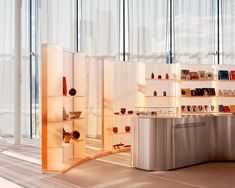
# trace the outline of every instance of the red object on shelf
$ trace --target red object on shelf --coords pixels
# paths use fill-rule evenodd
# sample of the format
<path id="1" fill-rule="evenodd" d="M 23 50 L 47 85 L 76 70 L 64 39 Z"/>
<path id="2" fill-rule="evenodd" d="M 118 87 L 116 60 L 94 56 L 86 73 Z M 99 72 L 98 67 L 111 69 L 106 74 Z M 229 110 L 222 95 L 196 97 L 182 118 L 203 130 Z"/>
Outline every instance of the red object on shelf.
<path id="1" fill-rule="evenodd" d="M 123 116 L 126 112 L 126 108 L 121 108 L 120 111 L 122 115 L 123 113 Z"/>
<path id="2" fill-rule="evenodd" d="M 224 112 L 226 113 L 230 112 L 230 110 L 229 106 L 224 106 Z"/>
<path id="3" fill-rule="evenodd" d="M 113 131 L 114 133 L 118 133 L 118 127 L 113 127 Z"/>
<path id="4" fill-rule="evenodd" d="M 67 77 L 63 76 L 63 95 L 66 96 L 67 94 L 67 85 L 66 78 Z"/>
<path id="5" fill-rule="evenodd" d="M 235 70 L 231 70 L 230 73 L 230 80 L 235 80 Z"/>
<path id="6" fill-rule="evenodd" d="M 130 132 L 130 126 L 125 126 L 125 130 L 126 132 Z"/>
<path id="7" fill-rule="evenodd" d="M 169 79 L 169 74 L 167 73 L 166 72 L 165 79 Z"/>

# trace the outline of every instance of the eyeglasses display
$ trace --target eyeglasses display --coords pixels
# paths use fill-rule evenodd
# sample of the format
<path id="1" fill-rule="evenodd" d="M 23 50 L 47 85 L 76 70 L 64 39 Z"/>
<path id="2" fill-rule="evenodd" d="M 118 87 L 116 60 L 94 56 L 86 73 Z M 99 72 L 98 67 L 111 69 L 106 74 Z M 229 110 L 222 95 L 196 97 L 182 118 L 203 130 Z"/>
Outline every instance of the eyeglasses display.
<path id="1" fill-rule="evenodd" d="M 178 107 L 151 107 L 153 108 L 149 107 L 137 107 L 135 111 L 135 115 L 139 117 L 159 117 L 164 116 L 165 118 L 165 116 L 169 117 L 176 116 L 178 112 Z"/>

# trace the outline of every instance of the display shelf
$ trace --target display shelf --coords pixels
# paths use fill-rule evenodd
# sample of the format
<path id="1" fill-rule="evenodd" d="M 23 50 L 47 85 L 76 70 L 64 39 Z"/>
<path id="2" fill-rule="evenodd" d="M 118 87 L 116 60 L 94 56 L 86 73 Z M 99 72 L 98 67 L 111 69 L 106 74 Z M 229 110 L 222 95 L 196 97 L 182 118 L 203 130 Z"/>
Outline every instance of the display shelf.
<path id="1" fill-rule="evenodd" d="M 223 82 L 231 82 L 231 83 L 235 82 L 235 80 L 218 80 L 216 81 Z"/>
<path id="2" fill-rule="evenodd" d="M 76 143 L 77 142 L 84 142 L 86 140 L 84 139 L 80 139 L 72 141 Z"/>
<path id="3" fill-rule="evenodd" d="M 85 156 L 84 152 L 85 150 L 85 136 L 86 116 L 65 120 L 63 120 L 64 111 L 63 110 L 71 112 L 78 111 L 79 108 L 83 113 L 85 108 L 82 102 L 86 99 L 85 95 L 85 77 L 81 77 L 81 72 L 85 72 L 83 64 L 85 64 L 85 59 L 80 58 L 78 62 L 76 59 L 77 54 L 66 52 L 63 49 L 62 45 L 52 44 L 44 44 L 42 47 L 42 170 L 45 172 L 62 172 L 66 169 L 70 168 L 75 164 L 83 160 Z M 71 140 L 68 146 L 64 144 L 63 137 L 63 130 L 70 133 L 75 130 L 79 131 L 80 137 L 76 140 Z M 66 95 L 68 88 L 74 88 L 80 92 L 75 96 Z M 72 99 L 79 98 L 79 100 L 69 100 Z M 75 105 L 76 102 L 79 105 Z"/>
<path id="4" fill-rule="evenodd" d="M 181 115 L 199 115 L 212 114 L 216 114 L 216 112 L 181 112 Z"/>
<path id="5" fill-rule="evenodd" d="M 62 144 L 61 146 L 48 146 L 48 148 L 54 148 L 63 149 L 63 148 Z"/>
<path id="6" fill-rule="evenodd" d="M 103 133 L 104 137 L 103 140 L 104 150 L 108 150 L 113 151 L 113 144 L 122 142 L 123 143 L 131 145 L 131 133 L 125 133 L 125 125 L 132 125 L 132 119 L 134 116 L 134 106 L 136 106 L 137 93 L 137 89 L 136 85 L 138 77 L 137 70 L 138 72 L 138 64 L 134 64 L 130 62 L 123 64 L 122 62 L 110 61 L 108 60 L 104 62 L 104 79 L 103 77 L 104 83 L 104 94 L 103 98 L 104 104 L 104 116 Z M 112 130 L 114 125 L 118 128 L 119 132 L 115 134 Z M 120 112 L 122 108 L 125 108 L 125 113 L 123 116 Z M 133 114 L 127 114 L 127 111 L 133 111 Z M 116 112 L 120 113 L 117 115 L 113 114 Z M 125 150 L 120 150 L 121 152 Z"/>
<path id="7" fill-rule="evenodd" d="M 216 98 L 218 96 L 179 96 L 182 98 Z"/>
<path id="8" fill-rule="evenodd" d="M 62 121 L 64 122 L 71 122 L 77 120 L 82 120 L 86 118 L 83 117 L 78 117 L 80 118 L 76 118 L 65 120 Z"/>
<path id="9" fill-rule="evenodd" d="M 77 95 L 79 96 L 64 96 L 62 97 L 75 98 L 81 98 L 86 97 L 81 95 L 82 96 Z"/>
<path id="10" fill-rule="evenodd" d="M 184 79 L 186 80 L 183 79 L 178 80 L 181 82 L 217 82 L 218 80 L 213 79 L 215 80 L 212 80 L 201 79 L 195 80 L 190 80 Z"/>
<path id="11" fill-rule="evenodd" d="M 145 75 L 150 75 L 147 77 L 145 76 L 145 82 L 143 82 L 145 85 L 145 102 L 146 108 L 150 106 L 154 108 L 154 105 L 164 106 L 165 105 L 176 107 L 180 107 L 183 105 L 188 105 L 192 107 L 194 101 L 200 101 L 200 103 L 212 105 L 216 107 L 220 103 L 223 104 L 230 105 L 234 104 L 233 100 L 235 96 L 218 96 L 219 89 L 220 91 L 228 90 L 235 90 L 235 86 L 231 85 L 235 82 L 235 80 L 223 80 L 219 79 L 219 70 L 228 70 L 229 74 L 231 70 L 235 70 L 235 66 L 228 67 L 221 65 L 191 65 L 177 64 L 169 66 L 168 68 L 164 65 L 145 64 L 145 68 L 146 70 Z M 217 95 L 205 96 L 189 96 L 181 95 L 181 89 L 193 89 L 200 88 L 214 88 Z M 173 75 L 174 79 L 169 79 L 169 83 L 163 81 L 167 81 L 167 80 L 155 78 L 153 80 L 150 76 L 154 71 L 154 75 L 162 75 L 166 74 Z M 188 115 L 195 114 L 193 115 L 204 114 L 213 114 L 218 113 L 217 107 L 214 112 L 197 112 L 199 113 L 191 112 L 181 112 L 181 108 L 179 108 L 178 115 L 184 114 Z M 152 95 L 153 91 L 157 91 L 157 94 L 161 93 L 164 91 L 171 94 L 171 96 L 156 96 Z M 144 108 L 141 112 L 149 114 Z M 193 76 L 199 79 L 187 79 Z M 150 81 L 157 81 L 158 85 Z M 181 79 L 183 75 L 186 79 Z M 198 72 L 197 76 L 194 72 Z M 207 80 L 207 78 L 210 74 L 210 76 Z"/>
<path id="12" fill-rule="evenodd" d="M 112 153 L 125 152 L 131 151 L 131 147 L 123 147 L 119 149 L 112 149 Z"/>
<path id="13" fill-rule="evenodd" d="M 134 113 L 132 114 L 113 114 L 113 116 L 121 117 L 125 117 L 125 116 L 129 117 L 134 115 Z"/>
<path id="14" fill-rule="evenodd" d="M 200 80 L 186 80 L 180 79 L 181 82 L 235 82 L 235 80 L 217 80 L 219 79 L 213 80 L 202 80 L 204 79 Z"/>
<path id="15" fill-rule="evenodd" d="M 131 134 L 131 132 L 120 132 L 116 133 L 107 133 L 104 135 L 122 135 Z"/>
<path id="16" fill-rule="evenodd" d="M 235 96 L 216 96 L 219 98 L 235 98 Z"/>
<path id="17" fill-rule="evenodd" d="M 148 96 L 147 94 L 146 98 L 176 98 L 178 96 Z"/>
<path id="18" fill-rule="evenodd" d="M 181 112 L 180 116 L 181 115 L 233 115 L 233 113 L 229 112 Z"/>
<path id="19" fill-rule="evenodd" d="M 56 95 L 52 96 L 48 96 L 48 98 L 62 98 L 63 96 L 64 95 L 59 96 L 61 95 L 56 96 Z"/>
<path id="20" fill-rule="evenodd" d="M 179 81 L 179 79 L 160 79 L 154 78 L 156 79 L 147 78 L 144 80 L 149 81 Z"/>

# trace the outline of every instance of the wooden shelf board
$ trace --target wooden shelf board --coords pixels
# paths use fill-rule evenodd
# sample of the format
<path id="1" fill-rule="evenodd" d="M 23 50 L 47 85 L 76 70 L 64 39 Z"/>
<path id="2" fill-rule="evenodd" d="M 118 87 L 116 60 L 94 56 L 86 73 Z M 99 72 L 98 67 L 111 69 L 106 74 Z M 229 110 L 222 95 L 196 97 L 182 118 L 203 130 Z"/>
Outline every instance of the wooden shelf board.
<path id="1" fill-rule="evenodd" d="M 48 96 L 48 98 L 62 98 L 64 96 L 62 95 L 60 96 Z"/>
<path id="2" fill-rule="evenodd" d="M 202 82 L 200 81 L 205 82 L 212 82 L 217 81 L 219 80 L 214 80 L 216 79 L 212 80 L 203 79 L 193 80 L 181 79 L 178 81 L 185 82 Z"/>
<path id="3" fill-rule="evenodd" d="M 131 132 L 120 132 L 116 133 L 107 133 L 104 135 L 120 135 L 131 134 Z"/>
<path id="4" fill-rule="evenodd" d="M 75 118 L 67 120 L 55 121 L 48 121 L 48 123 L 58 123 L 69 122 L 75 120 L 82 120 L 86 118 L 83 117 L 81 118 Z"/>
<path id="5" fill-rule="evenodd" d="M 216 96 L 219 98 L 235 98 L 235 96 Z"/>
<path id="6" fill-rule="evenodd" d="M 71 122 L 75 120 L 81 120 L 86 118 L 83 117 L 79 117 L 81 118 L 76 118 L 65 120 L 62 121 L 64 122 Z"/>
<path id="7" fill-rule="evenodd" d="M 66 97 L 71 98 L 82 98 L 86 96 L 84 96 L 80 95 L 82 96 L 76 95 L 78 96 L 62 96 L 66 98 Z"/>
<path id="8" fill-rule="evenodd" d="M 155 79 L 147 78 L 144 80 L 153 81 L 178 81 L 180 79 L 161 79 L 153 78 Z"/>
<path id="9" fill-rule="evenodd" d="M 218 80 L 216 81 L 227 82 L 235 82 L 235 80 Z"/>
<path id="10" fill-rule="evenodd" d="M 122 147 L 119 149 L 112 149 L 112 153 L 125 152 L 132 150 L 131 149 L 131 147 Z"/>
<path id="11" fill-rule="evenodd" d="M 235 80 L 217 80 L 219 79 L 210 80 L 204 79 L 206 80 L 201 79 L 201 81 L 200 79 L 196 80 L 185 80 L 187 79 L 183 80 L 185 79 L 180 79 L 180 81 L 185 82 L 202 82 L 200 81 L 206 82 L 235 82 Z"/>
<path id="12" fill-rule="evenodd" d="M 182 98 L 216 98 L 218 96 L 179 96 Z"/>
<path id="13" fill-rule="evenodd" d="M 179 115 L 200 115 L 201 113 L 201 115 L 205 114 L 218 115 L 231 115 L 234 113 L 230 112 L 183 112 Z"/>
<path id="14" fill-rule="evenodd" d="M 76 140 L 70 139 L 74 141 L 72 142 L 76 142 L 74 143 L 79 142 L 84 142 L 86 140 L 84 139 L 80 139 Z M 66 144 L 64 145 L 69 144 L 74 144 L 72 143 L 67 143 L 63 142 L 62 144 Z"/>
<path id="15" fill-rule="evenodd" d="M 131 114 L 120 114 L 116 115 L 118 114 L 113 114 L 113 116 L 121 116 L 119 117 L 128 116 L 133 116 L 134 114 L 135 113 Z"/>
<path id="16" fill-rule="evenodd" d="M 181 112 L 180 115 L 198 115 L 203 114 L 201 115 L 206 114 L 212 114 L 212 115 L 216 113 L 214 112 Z"/>
<path id="17" fill-rule="evenodd" d="M 62 142 L 61 140 L 61 146 L 49 146 L 46 148 L 51 148 L 51 149 L 55 148 L 59 149 L 63 149 Z"/>
<path id="18" fill-rule="evenodd" d="M 181 96 L 179 97 L 186 98 L 235 98 L 235 96 Z"/>
<path id="19" fill-rule="evenodd" d="M 177 98 L 179 96 L 144 96 L 147 98 Z"/>

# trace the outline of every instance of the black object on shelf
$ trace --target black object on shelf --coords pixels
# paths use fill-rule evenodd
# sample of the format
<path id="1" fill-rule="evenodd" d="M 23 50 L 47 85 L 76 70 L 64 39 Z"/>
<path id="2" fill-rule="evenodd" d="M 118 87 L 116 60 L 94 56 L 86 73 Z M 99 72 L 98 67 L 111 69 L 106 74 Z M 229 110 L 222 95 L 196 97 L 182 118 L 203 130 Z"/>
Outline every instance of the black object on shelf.
<path id="1" fill-rule="evenodd" d="M 69 90 L 69 94 L 72 96 L 75 96 L 76 94 L 76 89 L 72 88 Z"/>

